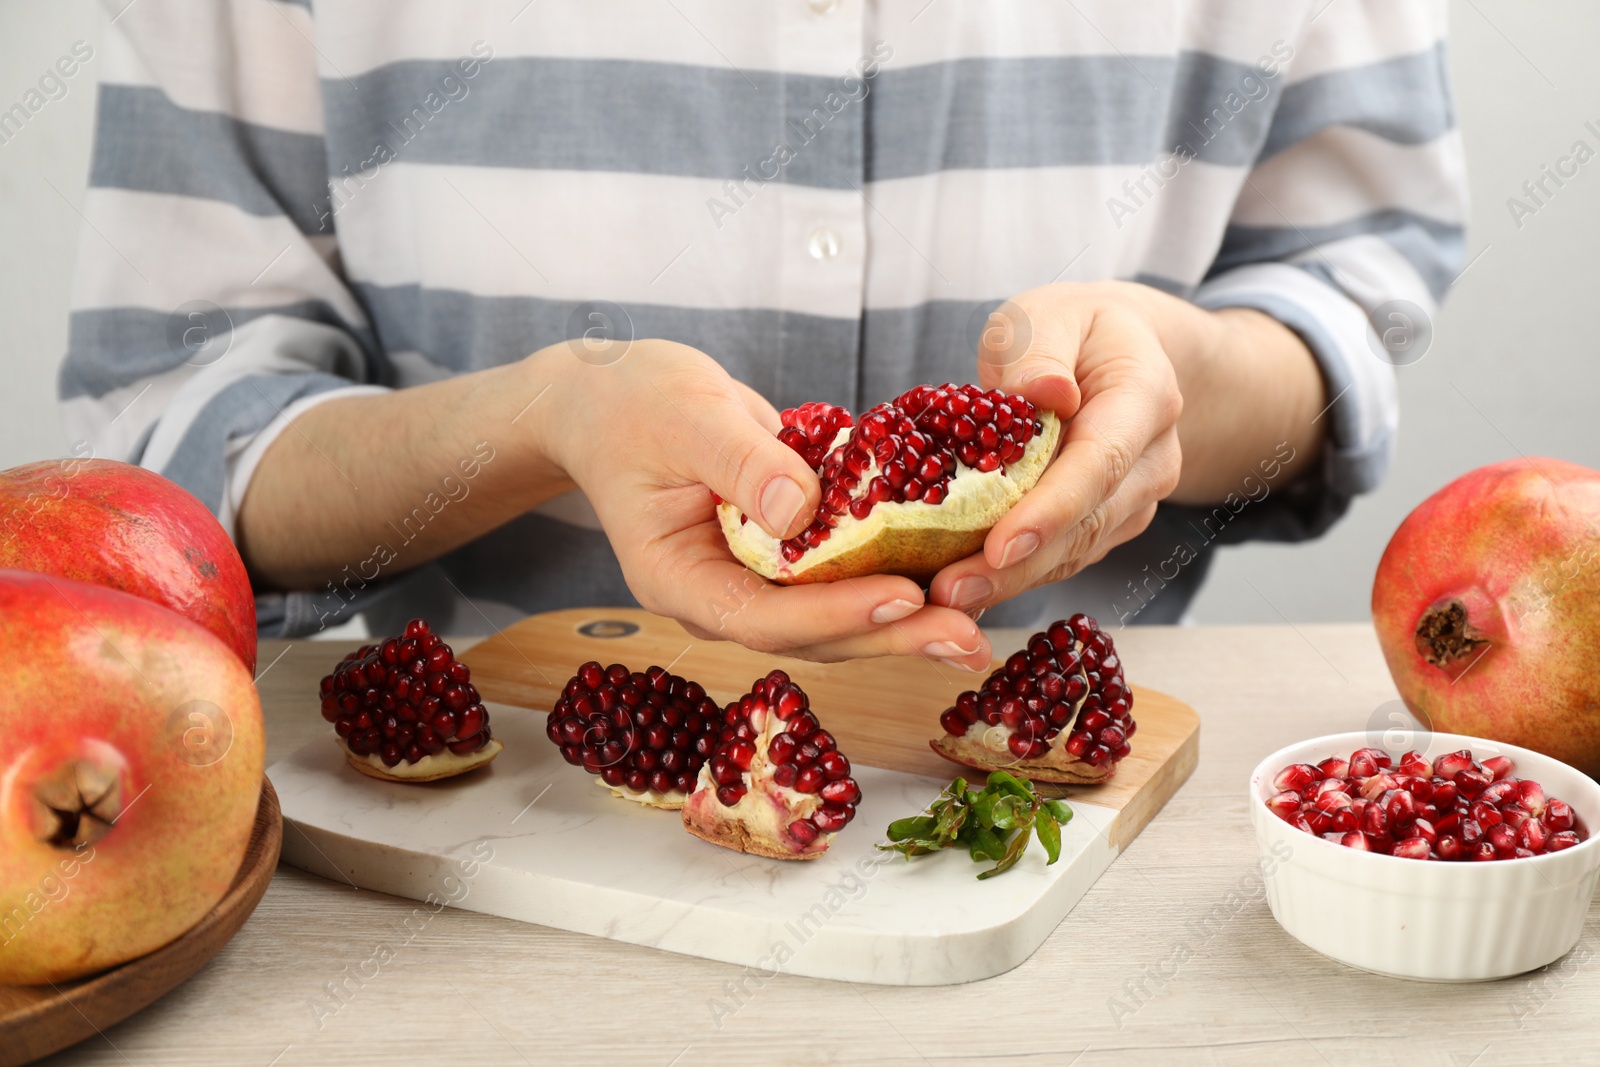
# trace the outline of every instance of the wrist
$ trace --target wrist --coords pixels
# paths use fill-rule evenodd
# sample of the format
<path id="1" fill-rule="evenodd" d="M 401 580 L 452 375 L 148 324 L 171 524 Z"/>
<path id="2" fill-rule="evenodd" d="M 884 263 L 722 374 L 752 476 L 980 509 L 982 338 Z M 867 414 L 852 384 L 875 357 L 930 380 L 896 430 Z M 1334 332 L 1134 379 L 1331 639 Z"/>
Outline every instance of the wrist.
<path id="1" fill-rule="evenodd" d="M 503 391 L 508 399 L 501 402 L 508 408 L 518 466 L 525 470 L 537 471 L 544 477 L 561 483 L 560 493 L 575 488 L 569 447 L 574 438 L 581 435 L 576 405 L 581 399 L 581 389 L 573 389 L 575 360 L 566 342 L 548 346 L 502 369 L 506 375 L 506 381 L 492 383 L 491 387 Z"/>

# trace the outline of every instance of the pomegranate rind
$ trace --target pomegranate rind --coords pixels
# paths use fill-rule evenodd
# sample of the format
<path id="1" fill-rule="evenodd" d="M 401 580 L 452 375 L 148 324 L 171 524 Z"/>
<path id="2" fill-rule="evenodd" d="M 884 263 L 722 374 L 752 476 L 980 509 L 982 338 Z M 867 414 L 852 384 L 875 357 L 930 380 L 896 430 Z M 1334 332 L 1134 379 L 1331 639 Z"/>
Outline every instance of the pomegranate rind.
<path id="1" fill-rule="evenodd" d="M 743 513 L 731 503 L 718 504 L 719 521 L 732 553 L 751 570 L 781 584 L 809 584 L 874 574 L 897 574 L 925 584 L 943 568 L 980 550 L 989 531 L 1041 478 L 1059 446 L 1062 424 L 1054 412 L 1040 411 L 1041 431 L 1030 440 L 1021 459 L 988 473 L 960 466 L 945 500 L 938 505 L 921 502 L 880 503 L 862 520 L 843 514 L 827 540 L 807 551 L 794 565 L 783 562 L 779 542 L 754 522 L 743 522 Z"/>
<path id="2" fill-rule="evenodd" d="M 488 765 L 505 747 L 498 739 L 492 739 L 483 747 L 465 755 L 446 753 L 426 756 L 415 764 L 403 761 L 394 767 L 388 767 L 374 757 L 364 757 L 351 752 L 342 740 L 335 739 L 350 765 L 362 774 L 380 780 L 409 783 L 423 783 L 441 780 L 466 774 Z"/>
<path id="3" fill-rule="evenodd" d="M 797 852 L 784 849 L 781 844 L 775 845 L 757 835 L 753 835 L 745 825 L 735 818 L 719 816 L 707 806 L 707 820 L 704 826 L 692 820 L 687 804 L 682 812 L 685 830 L 704 841 L 740 852 L 780 860 L 810 860 L 822 856 L 827 850 L 833 834 L 821 834 L 806 851 Z"/>
<path id="4" fill-rule="evenodd" d="M 930 740 L 930 747 L 939 755 L 959 765 L 985 772 L 999 770 L 1022 774 L 1034 781 L 1060 785 L 1091 785 L 1106 781 L 1114 775 L 1117 762 L 1103 769 L 1073 756 L 1062 745 L 1055 745 L 1040 759 L 1018 759 L 1007 750 L 997 752 L 976 739 L 971 732 L 964 737 L 946 735 Z M 973 729 L 984 731 L 992 729 L 980 721 Z"/>
<path id="5" fill-rule="evenodd" d="M 1409 709 L 1434 731 L 1457 733 L 1530 748 L 1592 774 L 1600 774 L 1600 694 L 1593 665 L 1600 659 L 1600 567 L 1596 566 L 1595 531 L 1600 528 L 1600 471 L 1545 456 L 1498 462 L 1463 474 L 1418 505 L 1396 529 L 1377 567 L 1371 601 L 1374 629 L 1398 693 Z M 1445 665 L 1429 663 L 1418 647 L 1419 629 L 1431 610 L 1455 604 L 1462 608 L 1465 635 L 1485 643 Z"/>

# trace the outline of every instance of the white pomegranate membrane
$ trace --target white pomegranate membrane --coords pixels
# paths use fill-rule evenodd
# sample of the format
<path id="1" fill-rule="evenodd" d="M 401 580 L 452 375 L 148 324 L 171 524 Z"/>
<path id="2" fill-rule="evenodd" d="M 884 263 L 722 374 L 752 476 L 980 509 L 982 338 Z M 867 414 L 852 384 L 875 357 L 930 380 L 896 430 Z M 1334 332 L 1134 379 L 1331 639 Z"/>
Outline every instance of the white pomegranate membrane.
<path id="1" fill-rule="evenodd" d="M 1532 857 L 1573 847 L 1587 837 L 1569 804 L 1545 794 L 1538 782 L 1513 778 L 1514 761 L 1502 755 L 1478 762 L 1468 749 L 1443 755 L 1431 762 L 1415 752 L 1405 753 L 1397 767 L 1387 752 L 1364 747 L 1346 760 L 1335 756 L 1316 764 L 1293 764 L 1282 769 L 1274 778 L 1276 793 L 1265 802 L 1270 810 L 1289 824 L 1346 847 L 1411 859 L 1457 861 L 1490 861 Z"/>
<path id="2" fill-rule="evenodd" d="M 779 544 L 782 561 L 796 564 L 806 551 L 826 541 L 844 516 L 863 521 L 878 504 L 920 502 L 935 506 L 946 500 L 953 479 L 964 469 L 990 473 L 1023 458 L 1028 444 L 1042 429 L 1035 407 L 1022 397 L 969 385 L 917 386 L 891 402 L 869 409 L 856 424 L 846 409 L 815 401 L 783 412 L 779 439 L 800 454 L 821 478 L 822 501 L 812 522 L 800 534 Z"/>
<path id="3" fill-rule="evenodd" d="M 500 746 L 492 738 L 489 717 L 470 678 L 470 672 L 421 618 L 409 622 L 402 636 L 359 648 L 345 657 L 334 671 L 320 680 L 321 710 L 348 752 L 375 769 L 380 766 L 393 776 L 406 777 L 412 768 L 424 767 L 441 777 L 473 768 L 485 761 L 466 758 Z"/>
<path id="4" fill-rule="evenodd" d="M 1042 781 L 1063 783 L 1099 780 L 1108 776 L 1118 762 L 1129 754 L 1136 724 L 1131 714 L 1133 698 L 1112 640 L 1089 615 L 1078 613 L 1033 635 L 1024 649 L 1015 653 L 976 690 L 964 692 L 939 718 L 946 735 L 932 742 L 935 751 L 954 761 L 979 768 L 1016 770 Z"/>

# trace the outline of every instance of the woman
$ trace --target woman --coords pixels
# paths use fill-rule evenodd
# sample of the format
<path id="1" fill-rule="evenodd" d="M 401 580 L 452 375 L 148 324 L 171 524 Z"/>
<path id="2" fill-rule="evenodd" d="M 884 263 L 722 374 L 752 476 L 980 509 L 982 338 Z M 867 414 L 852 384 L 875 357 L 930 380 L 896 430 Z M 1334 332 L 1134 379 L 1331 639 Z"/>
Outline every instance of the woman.
<path id="1" fill-rule="evenodd" d="M 1175 621 L 1201 583 L 1213 541 L 1315 537 L 1383 476 L 1397 418 L 1392 368 L 1368 318 L 1431 309 L 1462 261 L 1461 157 L 1445 72 L 1442 3 L 1177 1 L 1167 3 L 790 0 L 780 4 L 548 0 L 451 4 L 241 0 L 195 11 L 167 0 L 141 0 L 105 26 L 97 139 L 62 393 L 71 425 L 98 450 L 156 469 L 196 492 L 232 531 L 261 589 L 264 633 L 304 634 L 364 611 L 375 631 L 422 612 L 442 628 L 485 629 L 532 610 L 636 601 L 702 634 L 808 657 L 913 654 L 981 670 L 991 653 L 975 619 L 1020 625 L 1085 609 L 1125 622 Z M 802 529 L 818 501 L 816 477 L 775 438 L 776 408 L 823 399 L 859 410 L 916 384 L 950 379 L 1016 392 L 1071 419 L 1060 456 L 975 556 L 946 568 L 926 590 L 892 575 L 795 589 L 768 585 L 733 562 L 711 522 L 714 491 L 779 537 Z"/>

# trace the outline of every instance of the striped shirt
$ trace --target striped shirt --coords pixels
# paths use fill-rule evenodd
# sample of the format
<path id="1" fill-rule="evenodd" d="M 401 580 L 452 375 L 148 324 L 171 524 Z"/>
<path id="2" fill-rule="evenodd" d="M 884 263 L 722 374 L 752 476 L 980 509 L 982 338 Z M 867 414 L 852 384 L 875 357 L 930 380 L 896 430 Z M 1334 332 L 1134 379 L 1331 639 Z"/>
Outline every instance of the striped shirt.
<path id="1" fill-rule="evenodd" d="M 984 620 L 1020 625 L 1082 609 L 1123 622 L 1175 621 L 1198 587 L 1217 542 L 1316 537 L 1385 473 L 1398 423 L 1393 358 L 1372 328 L 1430 312 L 1463 262 L 1464 166 L 1446 70 L 1443 0 L 1169 0 L 994 0 L 668 0 L 314 0 L 140 0 L 106 24 L 99 56 L 98 122 L 60 391 L 70 429 L 97 451 L 162 472 L 201 498 L 230 529 L 260 455 L 294 417 L 328 398 L 411 386 L 510 361 L 588 330 L 677 340 L 703 350 L 780 407 L 820 398 L 859 410 L 918 383 L 974 379 L 977 332 L 1002 299 L 1053 280 L 1135 279 L 1210 307 L 1256 307 L 1294 328 L 1317 357 L 1327 388 L 1327 443 L 1318 469 L 1289 486 L 1272 455 L 1217 509 L 1163 505 L 1149 531 L 1083 574 L 1000 606 Z M 263 633 L 305 634 L 364 610 L 377 631 L 417 612 L 462 631 L 561 606 L 634 602 L 587 500 L 572 493 L 403 576 L 359 560 L 329 587 L 261 598 Z M 455 497 L 447 492 L 388 522 L 383 559 L 403 558 L 404 540 Z M 440 478 L 465 470 L 471 457 L 440 457 Z M 477 462 L 492 462 L 498 431 L 487 427 Z"/>

